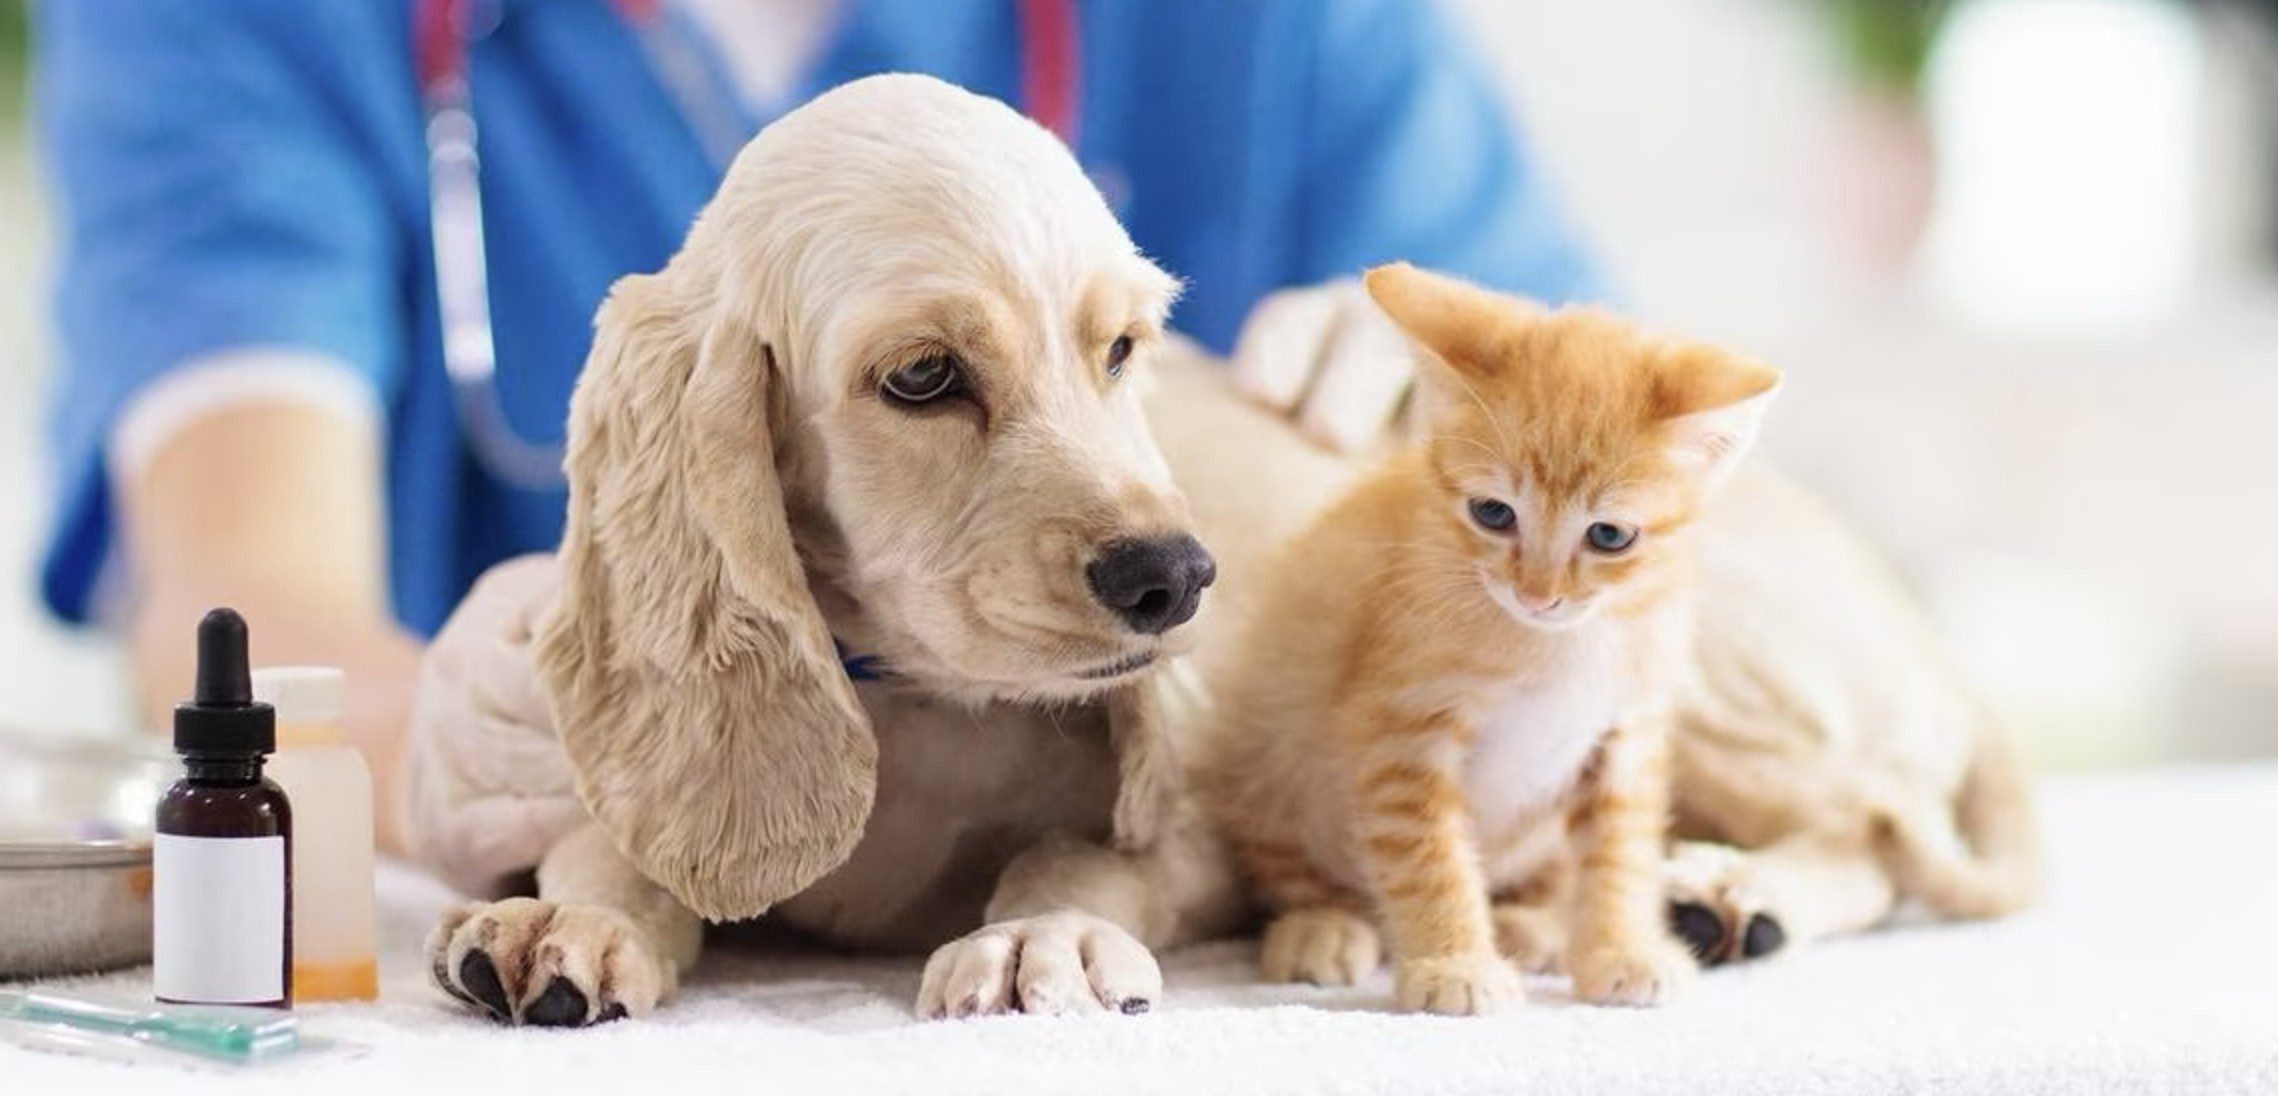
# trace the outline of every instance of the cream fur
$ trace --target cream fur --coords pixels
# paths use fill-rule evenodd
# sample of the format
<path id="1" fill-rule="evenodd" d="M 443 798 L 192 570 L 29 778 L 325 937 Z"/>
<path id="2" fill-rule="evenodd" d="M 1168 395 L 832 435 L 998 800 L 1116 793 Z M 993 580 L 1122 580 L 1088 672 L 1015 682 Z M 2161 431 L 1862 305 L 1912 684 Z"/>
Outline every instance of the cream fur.
<path id="1" fill-rule="evenodd" d="M 755 916 L 845 860 L 869 813 L 877 760 L 866 717 L 836 659 L 830 624 L 907 675 L 970 705 L 1028 699 L 1077 700 L 1098 692 L 1073 672 L 1129 655 L 1138 646 L 1087 593 L 1081 566 L 1106 538 L 1176 529 L 1182 509 L 1131 393 L 1091 382 L 1100 346 L 1117 334 L 1158 332 L 1174 283 L 1142 259 L 1058 146 L 1002 106 L 915 77 L 852 84 L 773 125 L 746 149 L 675 260 L 659 275 L 626 278 L 600 312 L 595 349 L 573 405 L 563 603 L 542 634 L 539 656 L 585 799 L 645 873 L 710 919 Z M 889 450 L 879 435 L 920 429 L 864 390 L 911 345 L 948 347 L 982 371 L 989 352 L 1004 356 L 988 380 L 991 438 L 964 422 L 926 425 L 928 445 Z M 1153 748 L 1126 732 L 1117 742 L 1138 766 Z M 1094 651 L 1075 665 L 1052 665 L 1065 648 Z M 830 623 L 809 584 L 829 587 Z"/>

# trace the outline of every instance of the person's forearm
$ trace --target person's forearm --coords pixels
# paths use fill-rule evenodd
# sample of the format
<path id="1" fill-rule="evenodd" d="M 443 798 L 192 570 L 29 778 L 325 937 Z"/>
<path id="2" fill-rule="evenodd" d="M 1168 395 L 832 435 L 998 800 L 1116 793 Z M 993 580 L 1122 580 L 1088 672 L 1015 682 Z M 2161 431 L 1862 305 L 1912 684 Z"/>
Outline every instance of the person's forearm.
<path id="1" fill-rule="evenodd" d="M 212 605 L 231 604 L 248 618 L 255 664 L 315 663 L 342 666 L 349 674 L 348 732 L 373 769 L 380 844 L 397 850 L 394 783 L 420 645 L 395 625 L 387 607 L 378 443 L 373 426 L 322 408 L 279 403 L 225 407 L 177 429 L 140 468 L 124 470 L 118 484 L 123 539 L 136 587 L 129 640 L 140 710 L 151 727 L 162 727 L 173 704 L 186 695 L 194 668 L 194 622 Z"/>

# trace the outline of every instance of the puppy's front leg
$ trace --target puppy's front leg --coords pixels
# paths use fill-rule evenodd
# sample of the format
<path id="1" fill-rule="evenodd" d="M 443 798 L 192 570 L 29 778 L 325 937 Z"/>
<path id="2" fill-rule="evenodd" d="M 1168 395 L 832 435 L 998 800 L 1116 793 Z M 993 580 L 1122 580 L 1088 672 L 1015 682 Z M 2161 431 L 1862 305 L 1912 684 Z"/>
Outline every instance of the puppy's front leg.
<path id="1" fill-rule="evenodd" d="M 507 1024 L 576 1027 L 648 1012 L 674 991 L 679 974 L 693 963 L 701 947 L 702 921 L 665 891 L 644 877 L 619 853 L 600 826 L 591 823 L 552 848 L 538 870 L 539 897 L 466 904 L 449 912 L 428 940 L 432 979 L 447 993 Z"/>
<path id="2" fill-rule="evenodd" d="M 982 928 L 937 949 L 926 965 L 916 1009 L 923 1019 L 1010 1013 L 1146 1012 L 1161 997 L 1161 972 L 1151 950 L 1234 930 L 1247 910 L 1232 863 L 1205 823 L 1190 814 L 1175 821 L 1152 847 L 1129 853 L 1068 837 L 1049 840 L 1015 858 L 1003 872 Z"/>

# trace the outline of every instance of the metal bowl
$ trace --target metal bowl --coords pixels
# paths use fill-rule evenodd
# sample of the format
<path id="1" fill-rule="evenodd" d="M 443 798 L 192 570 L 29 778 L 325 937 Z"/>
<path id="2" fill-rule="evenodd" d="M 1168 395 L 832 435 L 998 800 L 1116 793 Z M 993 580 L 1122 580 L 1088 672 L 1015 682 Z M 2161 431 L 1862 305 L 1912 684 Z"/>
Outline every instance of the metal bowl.
<path id="1" fill-rule="evenodd" d="M 151 944 L 151 826 L 155 806 L 171 767 L 163 750 L 153 741 L 43 736 L 0 730 L 0 978 L 106 970 L 147 961 Z"/>

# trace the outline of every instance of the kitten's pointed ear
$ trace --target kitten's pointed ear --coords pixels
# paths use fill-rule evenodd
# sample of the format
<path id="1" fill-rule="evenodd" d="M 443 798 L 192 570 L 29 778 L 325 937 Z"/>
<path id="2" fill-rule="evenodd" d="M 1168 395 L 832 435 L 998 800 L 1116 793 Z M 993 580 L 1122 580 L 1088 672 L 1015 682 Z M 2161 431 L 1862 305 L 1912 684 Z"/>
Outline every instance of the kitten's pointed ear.
<path id="1" fill-rule="evenodd" d="M 1654 364 L 1654 416 L 1662 422 L 1672 451 L 1683 463 L 1696 468 L 1710 491 L 1723 483 L 1757 439 L 1763 417 L 1782 385 L 1782 375 L 1772 367 L 1707 346 L 1685 343 L 1662 352 Z"/>
<path id="2" fill-rule="evenodd" d="M 1522 322 L 1540 311 L 1529 303 L 1399 261 L 1370 269 L 1362 280 L 1372 299 L 1403 332 L 1458 374 L 1478 377 L 1495 372 L 1507 355 L 1508 342 L 1502 338 L 1514 321 Z"/>

